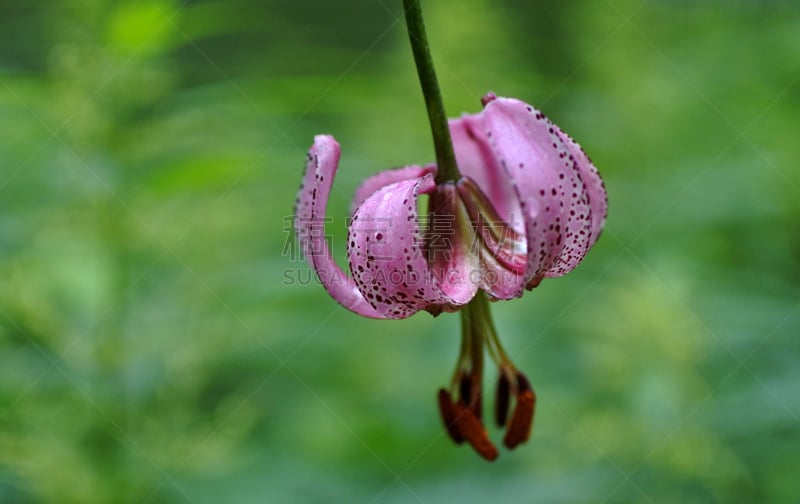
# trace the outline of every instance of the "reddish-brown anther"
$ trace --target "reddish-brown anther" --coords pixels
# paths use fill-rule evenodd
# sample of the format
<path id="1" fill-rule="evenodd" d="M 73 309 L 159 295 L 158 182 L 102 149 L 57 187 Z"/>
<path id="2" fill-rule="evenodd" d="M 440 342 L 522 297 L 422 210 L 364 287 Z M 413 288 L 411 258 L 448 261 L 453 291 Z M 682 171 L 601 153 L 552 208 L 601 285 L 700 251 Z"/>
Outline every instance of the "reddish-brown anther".
<path id="1" fill-rule="evenodd" d="M 469 374 L 462 374 L 459 381 L 459 400 L 465 404 L 470 405 L 472 401 L 472 396 L 471 392 L 472 380 Z"/>
<path id="2" fill-rule="evenodd" d="M 460 402 L 453 404 L 453 409 L 456 414 L 456 424 L 459 431 L 476 452 L 488 461 L 493 461 L 498 457 L 499 453 L 497 449 L 489 439 L 486 431 L 482 423 L 472 412 L 472 411 Z"/>
<path id="3" fill-rule="evenodd" d="M 481 382 L 482 378 L 482 374 L 474 373 L 466 373 L 462 376 L 459 384 L 460 402 L 467 406 L 478 420 L 482 420 L 482 386 Z"/>
<path id="4" fill-rule="evenodd" d="M 517 378 L 518 386 L 516 398 L 516 405 L 504 439 L 504 444 L 507 448 L 512 449 L 522 443 L 526 442 L 530 437 L 535 409 L 536 397 L 527 379 L 522 373 L 518 373 Z"/>
<path id="5" fill-rule="evenodd" d="M 457 421 L 457 414 L 455 410 L 449 394 L 444 388 L 440 388 L 438 394 L 438 401 L 440 413 L 447 432 L 451 439 L 457 444 L 463 443 L 464 439 L 458 428 Z"/>
<path id="6" fill-rule="evenodd" d="M 497 387 L 497 391 L 495 399 L 495 420 L 498 427 L 502 427 L 505 426 L 508 416 L 510 404 L 510 384 L 507 375 L 502 370 L 498 379 Z"/>

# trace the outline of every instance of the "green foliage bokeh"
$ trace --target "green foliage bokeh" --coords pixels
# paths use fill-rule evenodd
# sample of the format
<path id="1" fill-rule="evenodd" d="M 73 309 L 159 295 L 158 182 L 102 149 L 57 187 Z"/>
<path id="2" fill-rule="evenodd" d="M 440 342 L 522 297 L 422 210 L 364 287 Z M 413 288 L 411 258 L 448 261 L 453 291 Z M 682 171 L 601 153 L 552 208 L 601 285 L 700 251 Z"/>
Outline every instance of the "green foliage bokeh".
<path id="1" fill-rule="evenodd" d="M 519 300 L 494 305 L 495 322 L 510 353 L 531 378 L 540 398 L 531 442 L 490 465 L 443 436 L 434 391 L 448 382 L 459 340 L 458 317 L 421 314 L 401 322 L 358 319 L 330 299 L 297 256 L 288 226 L 306 152 L 315 133 L 333 133 L 342 145 L 342 162 L 329 207 L 334 254 L 342 261 L 348 200 L 360 180 L 380 169 L 431 160 L 434 154 L 398 1 L 61 0 L 0 3 L 0 503 L 211 502 L 794 502 L 800 497 L 800 225 L 800 122 L 800 9 L 794 2 L 625 0 L 557 2 L 488 1 L 423 2 L 448 113 L 476 112 L 487 90 L 533 103 L 582 144 L 605 177 L 611 206 L 606 231 L 582 265 L 564 278 L 549 280 Z"/>

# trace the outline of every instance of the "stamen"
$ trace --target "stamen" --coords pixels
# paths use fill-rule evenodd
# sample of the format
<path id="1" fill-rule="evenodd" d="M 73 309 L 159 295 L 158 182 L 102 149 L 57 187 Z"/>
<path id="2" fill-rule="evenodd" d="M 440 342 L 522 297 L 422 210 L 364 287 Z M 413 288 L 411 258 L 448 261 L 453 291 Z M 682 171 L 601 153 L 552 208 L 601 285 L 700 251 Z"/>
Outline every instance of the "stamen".
<path id="1" fill-rule="evenodd" d="M 504 444 L 507 448 L 512 449 L 528 440 L 530 436 L 535 408 L 536 397 L 528 380 L 522 373 L 517 372 L 517 386 L 516 405 L 504 439 Z"/>
<path id="2" fill-rule="evenodd" d="M 464 439 L 459 430 L 457 423 L 457 414 L 453 406 L 449 393 L 443 388 L 441 388 L 438 393 L 438 402 L 440 413 L 449 437 L 457 444 L 463 443 Z"/>
<path id="3" fill-rule="evenodd" d="M 487 295 L 480 290 L 475 298 L 462 311 L 462 337 L 460 353 L 449 391 L 441 389 L 438 395 L 439 409 L 450 438 L 457 444 L 467 441 L 479 455 L 491 462 L 498 457 L 498 450 L 490 440 L 482 420 L 482 383 L 484 359 L 484 352 L 488 351 L 499 368 L 494 418 L 499 427 L 507 427 L 503 442 L 510 450 L 527 441 L 530 437 L 536 400 L 536 396 L 526 376 L 517 370 L 501 345 L 491 319 Z M 513 395 L 515 404 L 509 421 L 510 403 Z M 455 393 L 459 399 L 454 403 L 452 398 Z"/>
<path id="4" fill-rule="evenodd" d="M 495 400 L 495 420 L 498 427 L 502 427 L 505 426 L 508 416 L 510 404 L 510 383 L 508 377 L 505 372 L 501 370 L 497 385 L 497 392 Z"/>
<path id="5" fill-rule="evenodd" d="M 469 359 L 468 364 L 468 371 L 464 372 L 461 384 L 461 400 L 471 411 L 479 422 L 482 418 L 482 396 L 484 357 L 486 338 L 481 326 L 482 320 L 480 314 L 469 308 L 462 310 L 462 326 L 463 336 L 467 342 L 466 347 Z"/>
<path id="6" fill-rule="evenodd" d="M 471 378 L 469 373 L 462 373 L 459 382 L 459 395 L 460 401 L 467 405 L 471 405 Z"/>
<path id="7" fill-rule="evenodd" d="M 473 373 L 467 377 L 469 380 L 469 395 L 468 397 L 469 401 L 464 400 L 464 404 L 468 407 L 476 418 L 480 421 L 482 418 L 482 374 L 478 373 Z"/>
<path id="8" fill-rule="evenodd" d="M 486 431 L 480 420 L 465 406 L 461 402 L 453 404 L 453 409 L 456 414 L 456 424 L 459 431 L 476 452 L 488 461 L 492 461 L 496 459 L 499 454 L 497 449 L 489 439 Z"/>

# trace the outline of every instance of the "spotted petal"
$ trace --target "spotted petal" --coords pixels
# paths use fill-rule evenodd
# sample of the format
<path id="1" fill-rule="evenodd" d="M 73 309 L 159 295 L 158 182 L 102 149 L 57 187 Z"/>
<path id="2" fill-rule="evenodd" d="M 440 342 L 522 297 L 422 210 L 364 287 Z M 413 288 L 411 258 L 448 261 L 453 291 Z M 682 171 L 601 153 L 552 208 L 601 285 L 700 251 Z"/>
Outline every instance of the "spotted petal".
<path id="1" fill-rule="evenodd" d="M 528 272 L 529 286 L 535 286 L 543 278 L 563 275 L 578 265 L 592 243 L 593 229 L 601 227 L 604 215 L 595 218 L 590 203 L 590 191 L 585 182 L 585 170 L 592 164 L 587 160 L 579 163 L 573 152 L 575 148 L 558 128 L 538 110 L 516 99 L 496 98 L 489 102 L 481 114 L 483 126 L 500 164 L 508 175 L 520 202 L 526 230 L 528 246 Z M 592 186 L 592 197 L 605 198 L 605 191 L 598 191 Z M 595 219 L 601 219 L 595 226 Z"/>
<path id="2" fill-rule="evenodd" d="M 295 229 L 301 249 L 322 284 L 334 299 L 348 309 L 362 316 L 376 318 L 384 318 L 382 314 L 375 310 L 365 299 L 352 279 L 346 275 L 333 259 L 325 235 L 325 227 L 327 204 L 332 184 L 337 170 L 340 154 L 339 144 L 329 135 L 318 135 L 308 154 L 306 171 L 295 209 Z"/>
<path id="3" fill-rule="evenodd" d="M 519 201 L 510 182 L 507 174 L 503 169 L 493 150 L 482 124 L 480 113 L 472 115 L 465 115 L 457 119 L 450 119 L 449 126 L 460 174 L 472 180 L 483 193 L 491 204 L 500 219 L 513 226 L 517 232 L 525 232 L 520 216 Z"/>
<path id="4" fill-rule="evenodd" d="M 571 153 L 583 177 L 590 203 L 592 219 L 590 243 L 590 247 L 595 243 L 601 232 L 607 216 L 607 209 L 608 203 L 605 185 L 597 169 L 589 157 L 578 143 L 556 126 L 556 132 L 561 136 Z"/>
<path id="5" fill-rule="evenodd" d="M 506 172 L 502 168 L 483 126 L 480 113 L 450 120 L 449 125 L 459 169 L 464 178 L 458 184 L 464 202 L 475 232 L 476 241 L 471 249 L 480 256 L 479 286 L 496 299 L 510 299 L 523 295 L 526 279 L 526 250 L 525 229 L 518 198 Z"/>
<path id="6" fill-rule="evenodd" d="M 452 301 L 440 290 L 439 283 L 429 268 L 424 241 L 418 222 L 417 201 L 419 194 L 431 192 L 435 186 L 432 175 L 428 174 L 416 180 L 405 180 L 388 185 L 371 194 L 354 213 L 348 239 L 348 255 L 354 280 L 372 308 L 386 318 L 405 318 L 424 308 L 435 314 Z"/>
<path id="7" fill-rule="evenodd" d="M 354 197 L 351 204 L 350 213 L 353 214 L 358 207 L 371 195 L 378 190 L 386 186 L 399 181 L 417 179 L 422 177 L 428 173 L 436 174 L 436 165 L 429 165 L 422 167 L 415 165 L 409 166 L 382 171 L 368 178 L 356 189 Z"/>

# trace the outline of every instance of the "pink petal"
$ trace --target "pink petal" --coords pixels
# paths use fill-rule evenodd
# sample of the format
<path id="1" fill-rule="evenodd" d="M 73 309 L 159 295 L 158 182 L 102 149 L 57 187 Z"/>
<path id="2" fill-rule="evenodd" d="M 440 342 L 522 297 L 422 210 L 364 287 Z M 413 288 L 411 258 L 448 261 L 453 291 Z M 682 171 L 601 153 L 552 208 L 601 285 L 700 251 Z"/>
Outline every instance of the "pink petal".
<path id="1" fill-rule="evenodd" d="M 393 183 L 405 180 L 418 179 L 429 173 L 436 174 L 436 166 L 432 164 L 422 167 L 414 165 L 383 171 L 376 174 L 368 178 L 357 188 L 353 199 L 351 203 L 350 211 L 351 216 L 359 206 L 372 194 L 383 187 Z"/>
<path id="2" fill-rule="evenodd" d="M 577 142 L 576 142 L 567 134 L 554 125 L 557 132 L 563 139 L 575 160 L 582 175 L 589 198 L 592 216 L 590 247 L 595 243 L 603 228 L 607 215 L 608 206 L 607 195 L 604 183 L 597 169 L 589 157 Z"/>
<path id="3" fill-rule="evenodd" d="M 441 311 L 441 307 L 450 301 L 439 288 L 439 283 L 429 269 L 423 240 L 418 225 L 417 200 L 419 194 L 430 192 L 435 186 L 432 175 L 428 174 L 418 180 L 405 180 L 388 185 L 371 194 L 354 213 L 348 239 L 348 255 L 355 282 L 372 307 L 384 317 L 398 319 L 407 317 L 422 309 L 428 309 L 435 314 Z"/>
<path id="4" fill-rule="evenodd" d="M 337 168 L 340 154 L 339 144 L 329 135 L 318 135 L 308 154 L 305 176 L 297 199 L 295 211 L 295 228 L 300 246 L 307 260 L 317 274 L 320 281 L 334 299 L 348 309 L 362 316 L 376 318 L 384 318 L 365 299 L 354 283 L 333 260 L 325 235 L 325 217 L 328 199 Z"/>
<path id="5" fill-rule="evenodd" d="M 480 242 L 476 240 L 469 216 L 455 184 L 447 183 L 436 186 L 429 198 L 428 229 L 426 236 L 426 249 L 431 270 L 434 276 L 440 280 L 439 287 L 451 304 L 458 305 L 466 304 L 476 295 L 479 286 L 481 269 L 479 258 Z"/>
<path id="6" fill-rule="evenodd" d="M 480 288 L 496 299 L 511 299 L 522 295 L 526 284 L 527 258 L 527 244 L 524 232 L 518 233 L 498 215 L 486 196 L 471 179 L 464 177 L 457 186 L 474 229 L 475 245 L 472 250 L 480 256 Z M 516 194 L 511 196 L 516 200 Z"/>
<path id="7" fill-rule="evenodd" d="M 455 152 L 460 172 L 468 183 L 459 183 L 459 190 L 462 194 L 473 224 L 480 227 L 477 233 L 485 248 L 480 248 L 480 287 L 496 299 L 509 299 L 522 296 L 526 282 L 524 258 L 526 254 L 525 227 L 518 197 L 505 170 L 501 167 L 482 124 L 481 114 L 463 116 L 449 122 Z M 523 264 L 519 263 L 521 253 Z"/>
<path id="8" fill-rule="evenodd" d="M 573 269 L 581 261 L 592 242 L 593 219 L 589 193 L 584 182 L 584 175 L 569 146 L 560 136 L 561 131 L 539 111 L 516 99 L 498 98 L 488 103 L 481 115 L 483 125 L 501 165 L 510 178 L 519 199 L 526 226 L 528 246 L 528 272 L 529 286 L 534 286 L 544 277 L 560 276 Z"/>
<path id="9" fill-rule="evenodd" d="M 481 114 L 468 115 L 449 121 L 449 125 L 455 153 L 460 173 L 471 179 L 486 196 L 500 218 L 511 225 L 517 232 L 524 233 L 524 224 L 522 220 L 519 200 L 507 175 L 500 165 L 494 153 L 481 121 Z"/>

